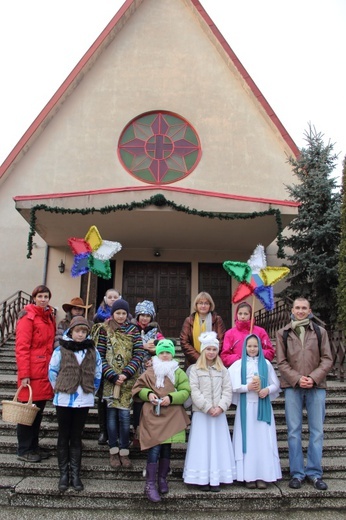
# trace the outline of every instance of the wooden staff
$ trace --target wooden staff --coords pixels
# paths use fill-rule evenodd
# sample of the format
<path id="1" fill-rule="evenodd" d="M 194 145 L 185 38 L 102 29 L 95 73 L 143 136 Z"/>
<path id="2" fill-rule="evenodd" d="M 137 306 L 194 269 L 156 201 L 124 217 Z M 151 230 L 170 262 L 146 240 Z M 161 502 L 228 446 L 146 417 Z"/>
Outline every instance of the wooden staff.
<path id="1" fill-rule="evenodd" d="M 88 318 L 88 306 L 90 291 L 91 276 L 91 272 L 89 270 L 88 275 L 87 287 L 86 300 L 86 318 Z"/>
<path id="2" fill-rule="evenodd" d="M 250 325 L 250 333 L 251 335 L 253 330 L 254 324 L 254 314 L 255 300 L 255 296 L 253 292 L 252 299 L 252 313 Z"/>

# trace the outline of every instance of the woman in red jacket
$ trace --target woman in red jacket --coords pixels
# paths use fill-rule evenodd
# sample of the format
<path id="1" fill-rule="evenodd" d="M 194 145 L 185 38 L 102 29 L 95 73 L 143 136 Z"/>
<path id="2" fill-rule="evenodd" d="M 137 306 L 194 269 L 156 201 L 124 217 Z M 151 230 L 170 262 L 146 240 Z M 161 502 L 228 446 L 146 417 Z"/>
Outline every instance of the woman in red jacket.
<path id="1" fill-rule="evenodd" d="M 53 390 L 48 378 L 48 367 L 52 355 L 56 328 L 54 310 L 49 304 L 51 297 L 51 292 L 46 286 L 40 285 L 33 290 L 32 295 L 33 302 L 25 306 L 19 317 L 16 329 L 16 344 L 15 348 L 17 368 L 17 384 L 24 386 L 19 395 L 19 401 L 27 402 L 30 394 L 26 385 L 30 384 L 33 394 L 33 401 L 40 409 L 32 425 L 32 426 L 17 424 L 18 454 L 18 459 L 28 462 L 39 462 L 44 458 L 48 458 L 49 454 L 39 447 L 39 430 L 46 401 L 53 397 Z"/>

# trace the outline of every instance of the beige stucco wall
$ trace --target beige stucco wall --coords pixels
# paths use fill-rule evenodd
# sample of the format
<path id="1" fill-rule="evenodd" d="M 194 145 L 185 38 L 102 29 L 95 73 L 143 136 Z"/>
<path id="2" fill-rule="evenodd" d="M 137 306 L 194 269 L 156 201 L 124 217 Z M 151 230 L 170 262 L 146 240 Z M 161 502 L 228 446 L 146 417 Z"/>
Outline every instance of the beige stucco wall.
<path id="1" fill-rule="evenodd" d="M 34 243 L 32 259 L 28 260 L 26 257 L 27 253 L 28 225 L 16 210 L 12 198 L 14 190 L 19 188 L 16 184 L 15 187 L 9 178 L 7 183 L 1 185 L 0 190 L 0 235 L 1 239 L 0 268 L 0 303 L 4 300 L 21 289 L 30 294 L 35 286 L 43 283 L 45 275 L 45 270 L 46 244 L 38 235 L 34 239 Z"/>
<path id="2" fill-rule="evenodd" d="M 196 129 L 201 139 L 203 154 L 199 167 L 184 180 L 174 184 L 181 187 L 209 190 L 260 197 L 288 198 L 284 186 L 291 178 L 290 167 L 285 163 L 287 147 L 274 131 L 272 126 L 239 78 L 220 55 L 183 1 L 147 0 L 135 13 L 79 84 L 17 167 L 16 175 L 22 178 L 18 194 L 74 191 L 124 186 L 136 186 L 140 183 L 125 171 L 119 162 L 116 151 L 118 139 L 125 125 L 134 117 L 149 110 L 164 109 L 177 113 L 186 118 Z"/>
<path id="3" fill-rule="evenodd" d="M 0 230 L 5 244 L 0 271 L 2 299 L 20 288 L 30 292 L 35 285 L 42 282 L 45 271 L 45 244 L 37 235 L 32 260 L 25 259 L 29 226 L 14 208 L 13 197 L 19 195 L 58 193 L 142 185 L 126 172 L 119 162 L 116 150 L 119 136 L 124 127 L 133 117 L 151 110 L 162 109 L 174 112 L 186 118 L 195 128 L 201 139 L 203 154 L 197 169 L 185 179 L 171 186 L 277 199 L 288 198 L 283 185 L 291 182 L 291 171 L 285 160 L 289 149 L 228 60 L 221 55 L 219 46 L 215 47 L 193 12 L 183 0 L 146 0 L 100 56 L 56 114 L 0 187 Z M 79 294 L 79 279 L 72 279 L 69 272 L 73 258 L 67 248 L 50 248 L 47 270 L 47 283 L 53 290 L 52 304 L 60 309 L 62 303 Z M 198 261 L 222 262 L 226 259 L 221 252 L 171 250 L 161 261 L 191 261 L 196 268 Z M 119 253 L 119 267 L 124 259 L 152 260 L 152 250 L 143 248 Z M 67 271 L 60 276 L 57 267 L 66 254 Z M 192 283 L 192 294 L 197 292 L 197 274 L 193 270 Z M 117 273 L 116 285 L 121 288 L 120 269 Z M 208 210 L 212 209 L 219 202 L 211 201 Z"/>

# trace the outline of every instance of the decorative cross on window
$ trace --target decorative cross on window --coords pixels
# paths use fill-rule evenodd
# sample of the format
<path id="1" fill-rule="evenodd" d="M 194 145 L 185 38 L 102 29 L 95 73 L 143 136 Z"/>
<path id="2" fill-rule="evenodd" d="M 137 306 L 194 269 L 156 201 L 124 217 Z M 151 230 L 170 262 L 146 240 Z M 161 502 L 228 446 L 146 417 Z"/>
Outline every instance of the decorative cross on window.
<path id="1" fill-rule="evenodd" d="M 176 115 L 168 112 L 161 111 L 147 113 L 131 121 L 124 129 L 119 139 L 118 150 L 119 157 L 126 170 L 141 181 L 153 184 L 165 184 L 178 181 L 190 174 L 196 168 L 201 156 L 201 145 L 197 134 L 188 122 Z"/>

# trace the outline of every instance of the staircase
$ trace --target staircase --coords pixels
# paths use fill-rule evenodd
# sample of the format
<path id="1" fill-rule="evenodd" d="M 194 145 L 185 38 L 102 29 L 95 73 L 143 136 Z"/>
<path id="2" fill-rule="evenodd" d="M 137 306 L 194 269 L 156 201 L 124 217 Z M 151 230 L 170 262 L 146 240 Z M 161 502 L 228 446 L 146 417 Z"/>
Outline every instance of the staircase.
<path id="1" fill-rule="evenodd" d="M 327 412 L 325 425 L 324 478 L 330 488 L 325 492 L 317 491 L 307 483 L 299 490 L 292 490 L 288 487 L 289 471 L 283 396 L 273 403 L 277 429 L 278 440 L 284 480 L 269 486 L 267 490 L 248 490 L 242 484 L 224 485 L 220 494 L 203 493 L 193 486 L 189 487 L 182 482 L 182 474 L 186 445 L 173 446 L 171 473 L 169 479 L 170 491 L 159 504 L 148 502 L 143 493 L 144 485 L 143 470 L 146 464 L 146 455 L 138 450 L 132 450 L 130 455 L 133 462 L 133 469 L 115 471 L 110 468 L 108 449 L 97 444 L 98 426 L 96 409 L 90 410 L 83 441 L 82 479 L 86 489 L 79 493 L 71 489 L 62 494 L 57 490 L 58 472 L 56 453 L 57 426 L 54 408 L 51 403 L 47 404 L 41 429 L 42 435 L 41 445 L 50 449 L 53 455 L 50 459 L 34 464 L 18 461 L 16 455 L 16 426 L 0 422 L 0 518 L 29 519 L 98 519 L 140 519 L 149 520 L 160 517 L 171 519 L 209 519 L 214 516 L 223 519 L 277 519 L 281 514 L 290 519 L 313 519 L 318 518 L 338 520 L 346 517 L 346 384 L 332 379 L 329 383 L 327 398 Z M 8 340 L 0 351 L 0 400 L 13 398 L 16 387 L 16 369 L 14 357 L 14 340 Z M 231 432 L 235 413 L 233 407 L 227 413 Z M 182 354 L 177 347 L 177 357 L 182 362 Z M 305 444 L 307 435 L 307 425 L 304 429 Z"/>

